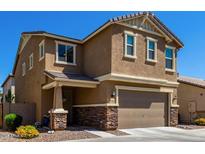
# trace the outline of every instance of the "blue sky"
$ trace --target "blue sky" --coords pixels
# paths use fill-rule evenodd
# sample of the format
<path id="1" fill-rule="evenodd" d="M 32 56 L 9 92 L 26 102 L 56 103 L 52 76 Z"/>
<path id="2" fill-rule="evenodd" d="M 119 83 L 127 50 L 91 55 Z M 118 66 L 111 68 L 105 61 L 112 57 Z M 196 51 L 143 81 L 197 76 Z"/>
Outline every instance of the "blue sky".
<path id="1" fill-rule="evenodd" d="M 49 32 L 67 36 L 75 38 L 81 39 L 93 31 L 109 19 L 113 17 L 130 13 L 134 12 L 0 12 L 0 43 L 0 85 L 11 71 L 12 72 L 13 65 L 21 32 L 25 31 L 29 31 L 44 30 Z M 186 75 L 205 79 L 205 47 L 204 49 L 205 41 L 205 31 L 204 27 L 205 23 L 205 12 L 153 12 L 158 16 L 162 22 L 166 25 L 182 40 L 185 45 L 184 49 L 181 49 L 178 55 L 178 72 L 182 75 Z"/>

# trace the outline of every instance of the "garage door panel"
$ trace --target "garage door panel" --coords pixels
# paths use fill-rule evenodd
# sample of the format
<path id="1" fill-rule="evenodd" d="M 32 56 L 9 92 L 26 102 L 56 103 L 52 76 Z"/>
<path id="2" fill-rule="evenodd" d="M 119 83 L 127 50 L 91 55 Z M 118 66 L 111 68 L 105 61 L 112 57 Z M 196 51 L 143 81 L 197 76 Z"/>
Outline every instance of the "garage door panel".
<path id="1" fill-rule="evenodd" d="M 120 90 L 119 94 L 120 108 L 134 108 L 132 107 L 141 108 L 150 108 L 153 102 L 155 106 L 159 105 L 160 107 L 162 104 L 164 99 L 165 101 L 166 97 L 166 94 L 164 95 L 160 93 L 142 92 L 130 91 L 124 90 Z M 139 103 L 134 103 L 136 102 L 141 102 Z"/>
<path id="2" fill-rule="evenodd" d="M 124 90 L 120 90 L 119 93 L 119 119 L 118 117 L 119 123 L 119 128 L 127 128 L 142 127 L 146 127 L 165 126 L 167 123 L 167 94 L 163 93 L 145 92 L 141 92 Z"/>
<path id="3" fill-rule="evenodd" d="M 160 109 L 156 110 L 151 109 L 145 110 L 137 110 L 136 112 L 136 109 L 120 109 L 119 112 L 120 115 L 124 115 L 129 117 L 132 118 L 132 116 L 143 117 L 157 117 L 161 116 L 159 117 L 163 117 L 165 116 L 165 112 L 164 111 Z"/>

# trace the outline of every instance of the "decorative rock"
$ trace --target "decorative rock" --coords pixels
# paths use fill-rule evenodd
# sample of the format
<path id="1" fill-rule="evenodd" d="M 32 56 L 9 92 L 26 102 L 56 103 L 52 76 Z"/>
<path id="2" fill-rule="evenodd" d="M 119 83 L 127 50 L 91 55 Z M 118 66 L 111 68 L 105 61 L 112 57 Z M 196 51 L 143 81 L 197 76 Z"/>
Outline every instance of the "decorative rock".
<path id="1" fill-rule="evenodd" d="M 113 106 L 106 106 L 104 107 L 75 107 L 73 110 L 73 114 L 74 118 L 73 119 L 75 124 L 81 125 L 84 126 L 89 126 L 97 128 L 104 130 L 113 130 L 117 129 L 118 125 L 118 108 Z"/>
<path id="2" fill-rule="evenodd" d="M 51 114 L 50 118 L 51 116 L 51 123 L 50 125 L 51 129 L 58 130 L 64 130 L 67 126 L 67 113 L 52 113 L 51 111 L 50 115 Z"/>
<path id="3" fill-rule="evenodd" d="M 177 126 L 178 124 L 178 107 L 171 107 L 170 112 L 170 126 Z"/>

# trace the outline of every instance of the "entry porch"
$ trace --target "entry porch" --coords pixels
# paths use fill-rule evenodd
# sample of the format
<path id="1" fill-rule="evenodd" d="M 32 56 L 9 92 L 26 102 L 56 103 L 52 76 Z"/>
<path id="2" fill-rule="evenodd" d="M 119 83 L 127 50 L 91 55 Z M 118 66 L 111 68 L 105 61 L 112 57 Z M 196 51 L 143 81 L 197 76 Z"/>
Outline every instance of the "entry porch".
<path id="1" fill-rule="evenodd" d="M 73 118 L 73 107 L 75 103 L 76 105 L 76 99 L 75 97 L 77 92 L 81 89 L 87 90 L 91 89 L 96 88 L 99 83 L 97 80 L 92 79 L 89 77 L 83 75 L 66 73 L 57 72 L 45 71 L 45 74 L 52 80 L 48 83 L 46 84 L 41 88 L 45 91 L 49 91 L 49 89 L 52 93 L 52 106 L 49 110 L 50 118 L 50 125 L 51 129 L 59 130 L 64 129 L 68 126 L 72 125 L 74 123 Z"/>

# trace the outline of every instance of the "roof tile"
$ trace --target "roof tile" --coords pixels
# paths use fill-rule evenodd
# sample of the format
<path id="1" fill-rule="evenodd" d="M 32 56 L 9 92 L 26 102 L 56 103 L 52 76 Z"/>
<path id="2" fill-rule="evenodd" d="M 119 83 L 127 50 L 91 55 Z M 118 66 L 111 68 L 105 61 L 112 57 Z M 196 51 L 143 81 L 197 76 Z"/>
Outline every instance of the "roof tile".
<path id="1" fill-rule="evenodd" d="M 179 76 L 178 78 L 178 82 L 180 82 L 190 84 L 195 86 L 199 86 L 200 87 L 205 88 L 205 80 L 196 78 L 183 76 Z"/>
<path id="2" fill-rule="evenodd" d="M 59 78 L 64 79 L 77 80 L 92 81 L 98 81 L 88 76 L 80 74 L 75 73 L 61 72 L 47 71 L 44 72 L 49 76 L 53 78 Z"/>

